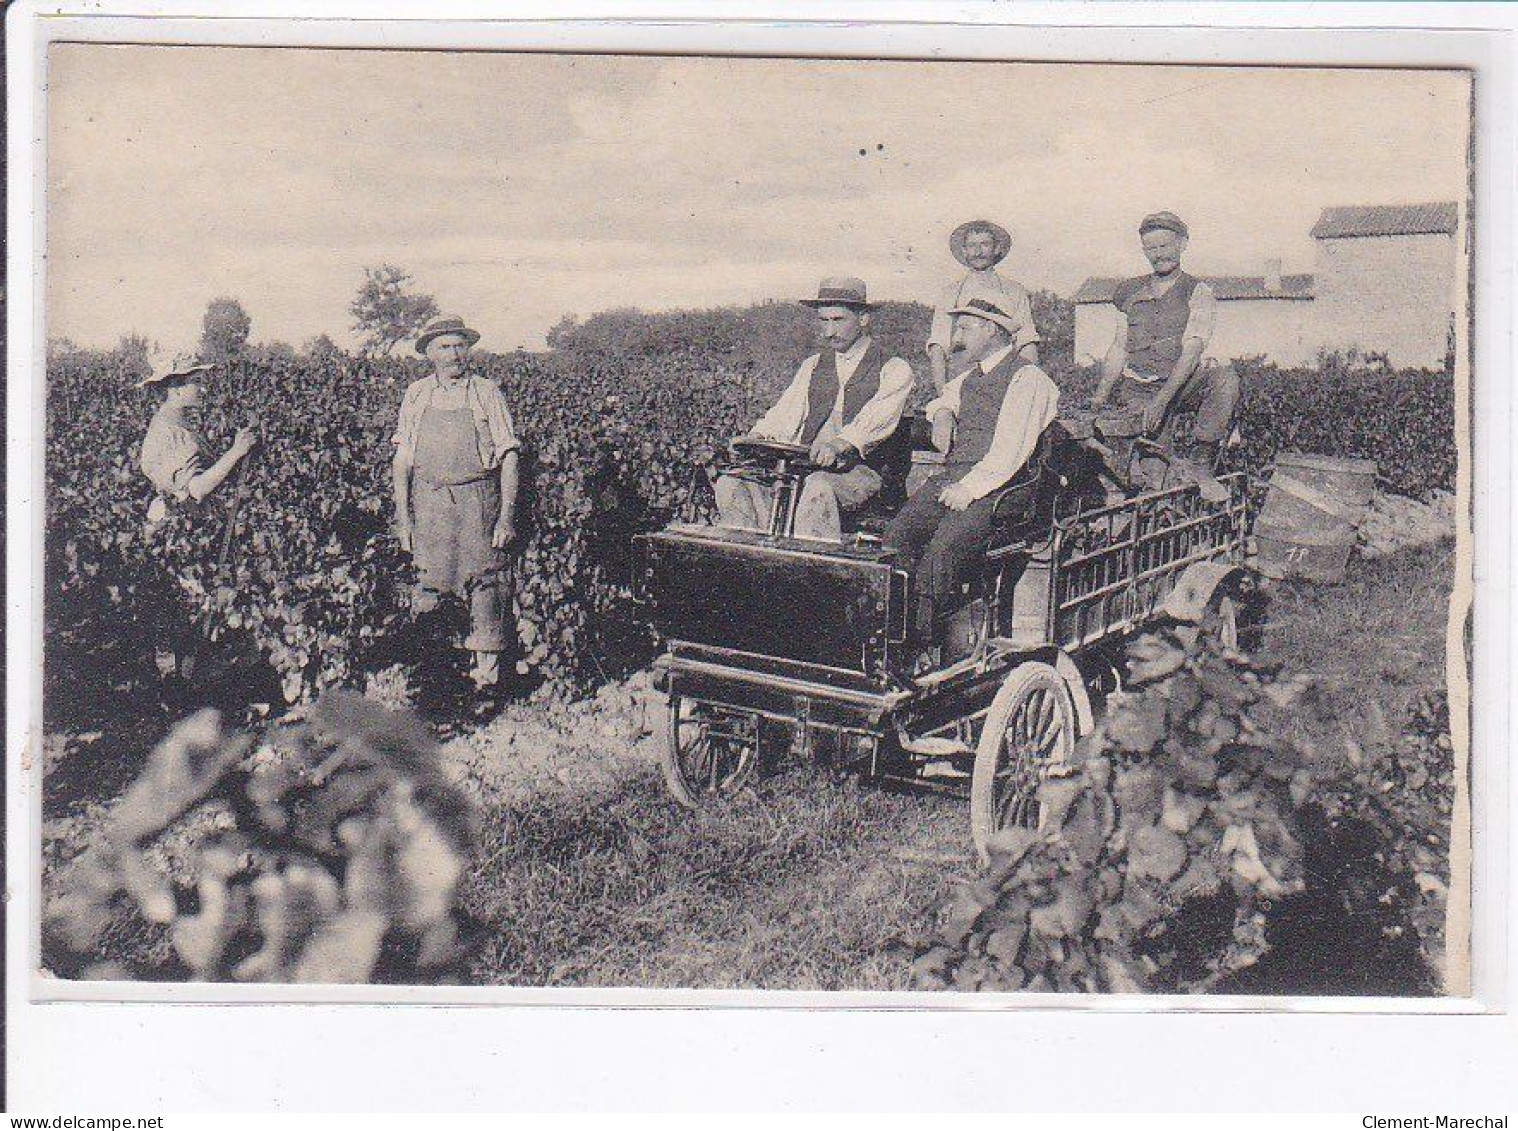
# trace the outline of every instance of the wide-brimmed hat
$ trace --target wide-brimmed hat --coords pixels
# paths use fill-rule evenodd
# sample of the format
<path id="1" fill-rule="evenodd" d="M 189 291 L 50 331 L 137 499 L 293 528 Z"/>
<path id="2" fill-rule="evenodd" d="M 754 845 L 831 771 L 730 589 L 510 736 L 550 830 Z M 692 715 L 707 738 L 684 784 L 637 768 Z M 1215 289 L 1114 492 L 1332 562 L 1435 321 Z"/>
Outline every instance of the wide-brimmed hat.
<path id="1" fill-rule="evenodd" d="M 1166 230 L 1171 231 L 1184 238 L 1189 236 L 1189 231 L 1186 224 L 1175 214 L 1169 211 L 1161 211 L 1147 215 L 1140 223 L 1138 231 L 1141 236 L 1147 232 L 1155 230 Z"/>
<path id="2" fill-rule="evenodd" d="M 442 317 L 429 322 L 416 337 L 415 347 L 417 354 L 424 354 L 429 343 L 437 337 L 449 334 L 461 335 L 471 347 L 480 340 L 481 335 L 476 331 L 468 327 L 462 319 L 457 317 Z"/>
<path id="3" fill-rule="evenodd" d="M 1005 228 L 989 220 L 977 219 L 961 224 L 953 230 L 949 238 L 949 246 L 954 257 L 963 265 L 970 266 L 965 257 L 965 241 L 972 231 L 983 230 L 991 232 L 997 241 L 995 256 L 995 263 L 999 263 L 1009 253 L 1011 245 L 1011 236 Z"/>
<path id="4" fill-rule="evenodd" d="M 857 277 L 832 276 L 823 279 L 820 284 L 816 298 L 802 298 L 800 304 L 815 308 L 830 306 L 845 306 L 865 310 L 873 309 L 873 304 L 868 301 L 866 283 Z"/>
<path id="5" fill-rule="evenodd" d="M 1022 326 L 1007 312 L 990 300 L 976 297 L 948 311 L 950 316 L 968 315 L 991 321 L 1006 330 L 1015 337 L 1022 330 Z"/>
<path id="6" fill-rule="evenodd" d="M 135 387 L 142 388 L 153 386 L 177 377 L 183 377 L 214 369 L 214 364 L 205 361 L 195 353 L 187 352 L 170 353 L 164 352 L 150 358 L 151 371 L 135 383 Z"/>

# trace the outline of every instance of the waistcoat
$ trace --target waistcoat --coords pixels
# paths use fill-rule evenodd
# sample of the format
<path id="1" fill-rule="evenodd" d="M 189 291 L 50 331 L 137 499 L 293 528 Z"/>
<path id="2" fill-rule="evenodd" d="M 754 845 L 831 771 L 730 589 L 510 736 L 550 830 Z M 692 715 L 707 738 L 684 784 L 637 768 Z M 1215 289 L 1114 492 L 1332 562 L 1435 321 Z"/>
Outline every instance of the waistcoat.
<path id="1" fill-rule="evenodd" d="M 1155 299 L 1147 296 L 1149 278 L 1130 279 L 1121 284 L 1114 296 L 1114 305 L 1126 315 L 1128 322 L 1127 351 L 1128 365 L 1140 374 L 1167 377 L 1182 353 L 1183 336 L 1189 316 L 1189 303 L 1198 280 L 1183 271 L 1178 271 L 1179 278 L 1162 297 Z"/>
<path id="2" fill-rule="evenodd" d="M 1019 358 L 1014 351 L 987 372 L 979 364 L 966 374 L 960 393 L 960 406 L 953 441 L 945 459 L 946 466 L 967 467 L 978 463 L 989 451 L 1006 393 L 1014 377 L 1028 362 Z"/>
<path id="3" fill-rule="evenodd" d="M 824 349 L 819 355 L 809 382 L 808 393 L 809 404 L 799 443 L 809 446 L 815 441 L 832 412 L 836 402 L 840 383 L 835 351 Z M 840 426 L 846 426 L 879 391 L 882 368 L 886 360 L 878 344 L 871 339 L 845 389 Z"/>

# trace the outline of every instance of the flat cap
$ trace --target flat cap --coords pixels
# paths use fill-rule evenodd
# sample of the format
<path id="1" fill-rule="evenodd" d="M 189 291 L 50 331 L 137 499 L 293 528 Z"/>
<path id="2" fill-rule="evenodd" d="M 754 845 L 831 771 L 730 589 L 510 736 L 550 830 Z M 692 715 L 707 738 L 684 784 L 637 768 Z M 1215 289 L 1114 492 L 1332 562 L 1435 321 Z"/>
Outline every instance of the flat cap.
<path id="1" fill-rule="evenodd" d="M 1171 211 L 1160 211 L 1146 216 L 1141 222 L 1138 230 L 1140 235 L 1153 230 L 1168 230 L 1174 232 L 1183 237 L 1189 236 L 1189 231 L 1185 223 Z"/>

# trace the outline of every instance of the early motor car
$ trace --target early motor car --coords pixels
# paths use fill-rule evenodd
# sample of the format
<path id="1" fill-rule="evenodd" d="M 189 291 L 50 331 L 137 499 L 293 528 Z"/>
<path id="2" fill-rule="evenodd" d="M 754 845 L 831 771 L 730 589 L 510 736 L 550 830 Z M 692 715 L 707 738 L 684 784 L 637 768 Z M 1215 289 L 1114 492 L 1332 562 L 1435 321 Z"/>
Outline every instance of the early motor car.
<path id="1" fill-rule="evenodd" d="M 1096 704 L 1122 680 L 1124 642 L 1159 616 L 1208 624 L 1236 647 L 1248 500 L 1242 473 L 1185 477 L 1177 484 L 1145 488 L 1109 475 L 1111 452 L 1088 426 L 1065 419 L 1049 426 L 1028 466 L 997 495 L 994 527 L 978 563 L 962 580 L 960 605 L 936 625 L 939 663 L 927 672 L 913 670 L 906 645 L 913 580 L 877 533 L 904 495 L 913 448 L 925 449 L 923 421 L 907 418 L 899 435 L 902 458 L 875 514 L 862 516 L 840 543 L 796 538 L 791 527 L 799 484 L 811 468 L 802 448 L 750 441 L 737 444 L 735 470 L 777 487 L 769 530 L 754 532 L 683 522 L 640 537 L 635 581 L 665 644 L 656 672 L 668 699 L 668 741 L 662 758 L 669 789 L 691 808 L 742 790 L 765 771 L 774 734 L 789 748 L 882 778 L 968 795 L 973 842 L 983 855 L 994 832 L 1010 824 L 1037 826 L 1040 786 L 1049 776 L 1073 771 L 1078 739 L 1093 727 Z"/>

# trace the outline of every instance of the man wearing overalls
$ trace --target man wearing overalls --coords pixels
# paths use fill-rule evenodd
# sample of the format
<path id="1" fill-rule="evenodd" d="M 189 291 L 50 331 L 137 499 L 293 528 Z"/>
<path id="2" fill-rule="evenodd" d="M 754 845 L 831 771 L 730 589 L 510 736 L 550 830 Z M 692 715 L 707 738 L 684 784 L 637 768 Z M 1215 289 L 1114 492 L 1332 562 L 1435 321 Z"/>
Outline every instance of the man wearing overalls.
<path id="1" fill-rule="evenodd" d="M 468 372 L 467 356 L 480 335 L 456 317 L 432 321 L 416 339 L 416 349 L 432 363 L 435 373 L 409 385 L 400 408 L 393 471 L 397 534 L 403 550 L 412 554 L 419 576 L 412 609 L 419 614 L 435 609 L 443 593 L 457 595 L 468 604 L 471 628 L 463 646 L 475 654 L 470 678 L 480 690 L 498 683 L 499 653 L 507 647 L 503 552 L 516 537 L 514 519 L 518 481 L 519 444 L 503 394 L 495 382 Z"/>
<path id="2" fill-rule="evenodd" d="M 1213 468 L 1220 446 L 1230 435 L 1240 395 L 1240 379 L 1232 366 L 1203 358 L 1217 318 L 1215 297 L 1209 285 L 1181 270 L 1181 258 L 1187 246 L 1188 226 L 1168 210 L 1146 216 L 1139 226 L 1141 245 L 1153 271 L 1150 275 L 1126 280 L 1118 286 L 1112 301 L 1118 312 L 1115 339 L 1103 361 L 1101 378 L 1094 398 L 1098 410 L 1115 400 L 1120 407 L 1143 411 L 1143 431 L 1169 444 L 1173 409 L 1196 412 L 1189 451 L 1180 453 L 1205 468 Z"/>
<path id="3" fill-rule="evenodd" d="M 894 434 L 913 387 L 913 374 L 906 360 L 890 357 L 868 334 L 871 307 L 864 282 L 851 276 L 823 279 L 816 298 L 800 300 L 814 310 L 823 350 L 805 359 L 779 401 L 751 428 L 750 437 L 808 446 L 810 460 L 823 470 L 812 472 L 802 483 L 793 530 L 797 537 L 836 541 L 841 537 L 842 513 L 861 507 L 879 492 L 884 482 L 877 466 L 880 445 Z M 714 484 L 721 525 L 740 529 L 766 530 L 774 488 L 734 475 L 723 475 Z"/>

